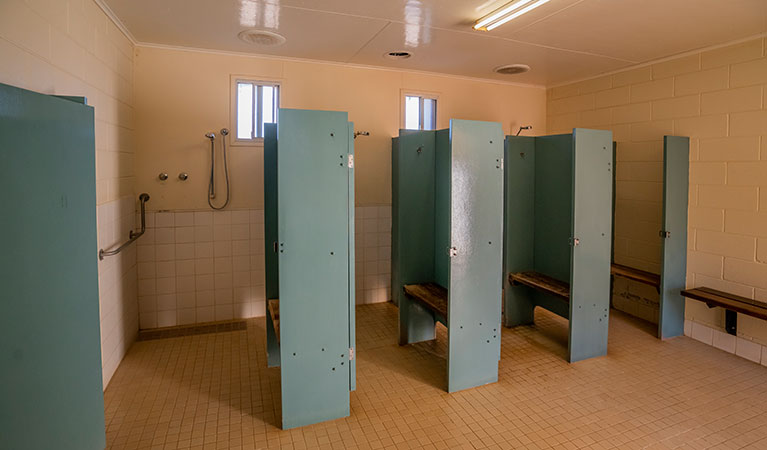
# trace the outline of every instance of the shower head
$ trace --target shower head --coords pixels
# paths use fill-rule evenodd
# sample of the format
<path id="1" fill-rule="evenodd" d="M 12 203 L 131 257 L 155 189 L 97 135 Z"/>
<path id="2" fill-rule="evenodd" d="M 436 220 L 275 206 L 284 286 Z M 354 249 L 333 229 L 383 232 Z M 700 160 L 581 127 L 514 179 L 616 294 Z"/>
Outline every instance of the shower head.
<path id="1" fill-rule="evenodd" d="M 214 140 L 215 138 L 215 134 L 212 132 L 205 134 L 205 137 L 211 140 Z"/>
<path id="2" fill-rule="evenodd" d="M 223 136 L 227 136 L 229 134 L 229 130 L 227 128 L 223 128 L 220 130 L 220 134 Z"/>

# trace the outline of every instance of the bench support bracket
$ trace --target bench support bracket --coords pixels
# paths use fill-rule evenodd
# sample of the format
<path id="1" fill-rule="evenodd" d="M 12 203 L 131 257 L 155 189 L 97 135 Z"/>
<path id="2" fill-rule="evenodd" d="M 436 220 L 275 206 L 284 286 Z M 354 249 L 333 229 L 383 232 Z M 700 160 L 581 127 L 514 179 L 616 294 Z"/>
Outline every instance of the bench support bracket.
<path id="1" fill-rule="evenodd" d="M 725 329 L 728 334 L 735 336 L 737 336 L 737 312 L 726 309 L 725 312 Z"/>

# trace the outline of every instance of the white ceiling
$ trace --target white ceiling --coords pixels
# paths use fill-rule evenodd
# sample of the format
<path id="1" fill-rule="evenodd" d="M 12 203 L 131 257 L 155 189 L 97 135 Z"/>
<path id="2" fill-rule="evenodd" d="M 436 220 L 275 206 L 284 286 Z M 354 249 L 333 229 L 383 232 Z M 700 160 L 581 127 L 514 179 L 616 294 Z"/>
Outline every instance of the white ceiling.
<path id="1" fill-rule="evenodd" d="M 587 77 L 705 47 L 724 43 L 767 32 L 767 0 L 554 0 L 490 32 L 473 31 L 472 25 L 479 18 L 506 4 L 510 0 L 103 0 L 123 23 L 138 42 L 205 49 L 252 53 L 406 69 L 544 85 L 552 85 Z M 288 41 L 280 46 L 265 47 L 244 43 L 237 38 L 238 32 L 251 27 L 282 34 Z M 495 74 L 492 68 L 513 62 L 531 65 L 531 72 L 512 76 Z M 383 53 L 396 50 L 406 50 L 414 53 L 411 59 L 395 61 L 384 58 Z"/>

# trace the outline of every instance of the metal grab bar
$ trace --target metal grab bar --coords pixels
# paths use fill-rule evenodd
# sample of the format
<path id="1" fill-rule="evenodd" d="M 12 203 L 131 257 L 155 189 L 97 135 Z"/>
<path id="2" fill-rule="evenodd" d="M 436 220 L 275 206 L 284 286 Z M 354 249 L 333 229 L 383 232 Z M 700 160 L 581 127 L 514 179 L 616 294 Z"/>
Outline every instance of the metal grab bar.
<path id="1" fill-rule="evenodd" d="M 145 204 L 150 198 L 146 192 L 139 195 L 141 215 L 141 229 L 138 233 L 132 230 L 129 233 L 129 240 L 125 242 L 114 250 L 107 251 L 103 249 L 99 249 L 99 260 L 103 260 L 107 256 L 112 256 L 117 254 L 144 234 L 146 230 L 145 217 Z"/>

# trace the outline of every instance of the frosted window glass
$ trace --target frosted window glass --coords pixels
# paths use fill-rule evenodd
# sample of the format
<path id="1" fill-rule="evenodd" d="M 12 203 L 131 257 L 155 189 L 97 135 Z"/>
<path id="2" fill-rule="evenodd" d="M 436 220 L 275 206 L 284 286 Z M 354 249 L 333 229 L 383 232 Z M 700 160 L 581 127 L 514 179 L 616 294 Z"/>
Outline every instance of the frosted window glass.
<path id="1" fill-rule="evenodd" d="M 264 123 L 273 123 L 275 122 L 274 118 L 275 114 L 274 109 L 275 92 L 276 88 L 271 86 L 263 86 L 262 101 L 262 116 L 263 120 L 260 125 L 261 131 L 260 136 L 264 136 Z"/>
<path id="2" fill-rule="evenodd" d="M 425 98 L 423 102 L 424 106 L 423 121 L 423 130 L 432 130 L 436 129 L 436 99 L 431 99 Z"/>
<path id="3" fill-rule="evenodd" d="M 406 96 L 405 111 L 405 129 L 420 129 L 420 107 L 419 103 L 420 97 L 414 96 Z"/>
<path id="4" fill-rule="evenodd" d="M 252 139 L 253 137 L 254 110 L 253 93 L 254 88 L 253 84 L 247 83 L 238 83 L 237 88 L 237 139 Z"/>

